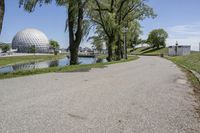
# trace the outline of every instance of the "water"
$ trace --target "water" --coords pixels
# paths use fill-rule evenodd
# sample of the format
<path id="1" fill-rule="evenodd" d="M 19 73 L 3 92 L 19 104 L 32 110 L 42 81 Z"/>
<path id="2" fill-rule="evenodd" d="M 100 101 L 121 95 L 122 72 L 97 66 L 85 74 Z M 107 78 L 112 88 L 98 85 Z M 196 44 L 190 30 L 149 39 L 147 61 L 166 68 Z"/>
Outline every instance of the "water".
<path id="1" fill-rule="evenodd" d="M 0 67 L 0 73 L 7 73 L 19 71 L 23 70 L 27 70 L 38 69 L 54 67 L 64 67 L 69 65 L 69 60 L 67 57 L 62 59 L 52 61 L 36 62 L 27 63 L 21 64 L 12 65 L 3 67 Z M 93 64 L 103 62 L 107 62 L 107 60 L 105 59 L 92 58 L 86 57 L 88 58 L 84 57 L 80 57 L 79 60 L 79 64 Z"/>

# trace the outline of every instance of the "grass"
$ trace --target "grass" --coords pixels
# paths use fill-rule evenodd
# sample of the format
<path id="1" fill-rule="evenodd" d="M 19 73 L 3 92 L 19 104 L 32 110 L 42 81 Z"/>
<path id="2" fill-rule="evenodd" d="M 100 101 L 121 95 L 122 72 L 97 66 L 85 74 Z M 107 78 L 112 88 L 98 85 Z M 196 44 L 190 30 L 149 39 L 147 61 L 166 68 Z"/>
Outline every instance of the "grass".
<path id="1" fill-rule="evenodd" d="M 41 74 L 53 72 L 77 72 L 82 71 L 80 72 L 84 71 L 82 72 L 88 71 L 92 68 L 103 68 L 107 66 L 105 65 L 109 65 L 113 64 L 126 62 L 138 59 L 139 57 L 136 56 L 132 56 L 130 57 L 126 60 L 116 61 L 104 63 L 100 63 L 85 65 L 77 65 L 62 67 L 56 67 L 40 69 L 27 70 L 23 71 L 19 71 L 11 73 L 4 73 L 0 74 L 0 79 L 12 78 L 24 76 L 39 74 Z"/>
<path id="2" fill-rule="evenodd" d="M 38 62 L 48 60 L 54 60 L 59 59 L 65 57 L 65 55 L 61 54 L 56 56 L 52 55 L 35 55 L 25 56 L 21 56 L 5 57 L 0 57 L 0 67 L 8 65 L 20 64 L 23 63 L 34 62 Z"/>
<path id="3" fill-rule="evenodd" d="M 168 53 L 168 48 L 158 48 L 160 49 L 148 47 L 144 47 L 142 48 L 136 48 L 132 53 L 132 54 L 141 55 L 152 55 L 157 56 L 161 54 L 167 55 Z"/>
<path id="4" fill-rule="evenodd" d="M 182 66 L 190 70 L 193 70 L 199 73 L 200 73 L 200 52 L 192 52 L 190 55 L 182 56 L 168 57 L 169 59 L 173 61 L 173 62 Z"/>
<path id="5" fill-rule="evenodd" d="M 97 56 L 97 58 L 106 59 L 108 55 L 106 54 L 101 54 Z"/>

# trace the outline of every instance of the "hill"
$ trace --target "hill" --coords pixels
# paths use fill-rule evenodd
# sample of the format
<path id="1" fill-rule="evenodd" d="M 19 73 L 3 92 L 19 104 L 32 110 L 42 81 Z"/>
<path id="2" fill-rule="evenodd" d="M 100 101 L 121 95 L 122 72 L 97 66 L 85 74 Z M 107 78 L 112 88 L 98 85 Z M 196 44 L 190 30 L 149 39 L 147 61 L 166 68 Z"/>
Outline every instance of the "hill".
<path id="1" fill-rule="evenodd" d="M 158 48 L 160 49 L 149 47 L 145 47 L 141 48 L 137 48 L 133 50 L 134 49 L 128 51 L 132 54 L 141 55 L 157 55 L 155 56 L 162 54 L 167 55 L 168 53 L 168 48 Z"/>

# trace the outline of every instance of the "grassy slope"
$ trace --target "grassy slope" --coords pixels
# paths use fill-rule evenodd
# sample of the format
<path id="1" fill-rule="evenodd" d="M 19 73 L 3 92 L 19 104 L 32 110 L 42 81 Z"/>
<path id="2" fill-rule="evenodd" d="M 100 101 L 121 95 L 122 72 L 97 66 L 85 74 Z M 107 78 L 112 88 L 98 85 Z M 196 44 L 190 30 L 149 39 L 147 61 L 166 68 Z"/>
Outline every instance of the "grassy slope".
<path id="1" fill-rule="evenodd" d="M 63 57 L 66 55 L 56 55 L 58 56 L 50 55 L 33 55 L 29 56 L 19 56 L 15 57 L 17 56 L 13 57 L 1 57 L 0 60 L 0 67 L 3 66 L 14 64 L 18 64 L 22 63 L 33 62 L 35 61 L 36 62 L 47 60 L 55 60 Z"/>
<path id="2" fill-rule="evenodd" d="M 189 55 L 185 56 L 183 56 L 169 57 L 169 59 L 176 63 L 177 64 L 178 64 L 187 68 L 188 69 L 193 70 L 199 73 L 200 73 L 200 52 L 193 52 Z"/>
<path id="3" fill-rule="evenodd" d="M 138 59 L 138 57 L 136 56 L 132 56 L 128 58 L 128 60 L 115 61 L 111 62 L 103 63 L 99 63 L 87 65 L 78 65 L 62 67 L 63 68 L 59 67 L 56 67 L 41 69 L 28 70 L 24 71 L 19 71 L 11 73 L 8 73 L 0 74 L 0 79 L 11 78 L 23 76 L 38 74 L 53 72 L 72 72 L 83 71 L 87 71 L 91 69 L 92 68 L 102 68 L 107 66 L 105 65 L 108 65 L 113 64 L 126 62 Z"/>
<path id="4" fill-rule="evenodd" d="M 146 48 L 138 48 L 134 50 L 135 51 L 131 53 L 133 54 L 142 55 L 158 55 L 163 54 L 167 55 L 168 53 L 168 48 L 153 49 L 149 47 L 148 48 L 144 47 Z"/>

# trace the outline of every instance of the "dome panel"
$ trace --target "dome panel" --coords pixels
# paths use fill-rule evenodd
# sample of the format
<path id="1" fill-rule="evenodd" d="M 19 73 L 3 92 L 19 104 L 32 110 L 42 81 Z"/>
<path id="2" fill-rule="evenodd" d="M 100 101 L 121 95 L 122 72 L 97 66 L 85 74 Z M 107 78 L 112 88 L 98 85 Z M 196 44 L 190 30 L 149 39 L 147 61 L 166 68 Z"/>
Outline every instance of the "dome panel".
<path id="1" fill-rule="evenodd" d="M 44 33 L 36 29 L 26 29 L 24 30 L 23 30 L 17 33 L 13 39 L 12 44 L 12 48 L 14 49 L 18 49 L 18 52 L 23 53 L 30 53 L 32 48 L 34 47 L 35 48 L 35 52 L 38 53 L 45 53 L 49 52 L 49 48 L 50 48 L 48 39 Z"/>

